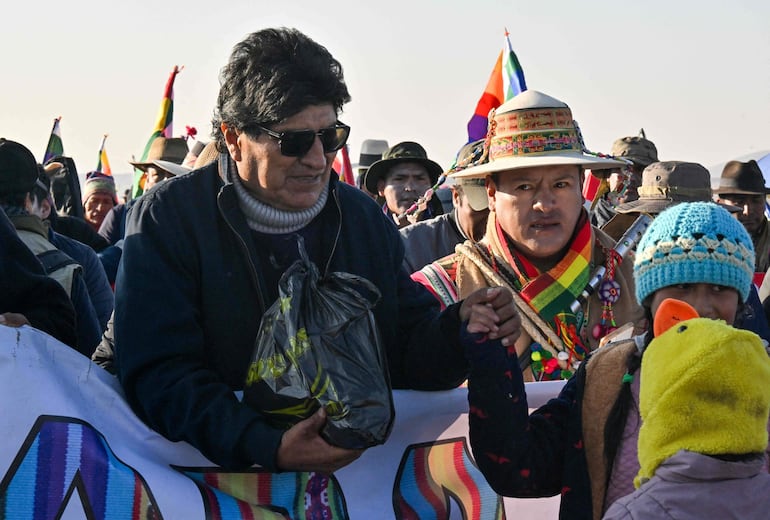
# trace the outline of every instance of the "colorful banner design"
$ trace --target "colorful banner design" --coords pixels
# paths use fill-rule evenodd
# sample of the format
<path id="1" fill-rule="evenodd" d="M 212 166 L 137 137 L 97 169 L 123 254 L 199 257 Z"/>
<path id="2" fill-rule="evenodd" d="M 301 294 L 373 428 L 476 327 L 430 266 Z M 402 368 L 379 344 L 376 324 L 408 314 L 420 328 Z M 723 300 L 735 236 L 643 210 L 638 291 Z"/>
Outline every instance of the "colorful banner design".
<path id="1" fill-rule="evenodd" d="M 116 379 L 73 350 L 36 329 L 0 327 L 0 389 L 3 393 L 0 454 L 0 518 L 19 519 L 85 518 L 100 520 L 123 518 L 142 520 L 178 519 L 235 520 L 244 519 L 407 519 L 464 520 L 557 518 L 560 497 L 541 499 L 502 499 L 491 490 L 476 467 L 467 440 L 467 391 L 463 388 L 441 392 L 395 391 L 396 422 L 387 444 L 368 449 L 360 459 L 331 476 L 312 473 L 268 473 L 257 467 L 235 473 L 218 468 L 185 442 L 170 442 L 144 425 L 129 408 Z M 558 392 L 564 381 L 527 384 L 531 406 L 537 406 Z"/>

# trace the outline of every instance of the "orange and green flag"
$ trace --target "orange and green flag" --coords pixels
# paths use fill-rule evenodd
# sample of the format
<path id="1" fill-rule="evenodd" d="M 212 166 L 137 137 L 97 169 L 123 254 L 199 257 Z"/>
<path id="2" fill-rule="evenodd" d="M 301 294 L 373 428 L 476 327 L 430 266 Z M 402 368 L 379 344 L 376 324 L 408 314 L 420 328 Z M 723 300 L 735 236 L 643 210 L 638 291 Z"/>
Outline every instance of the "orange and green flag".
<path id="1" fill-rule="evenodd" d="M 154 140 L 158 137 L 164 137 L 168 138 L 172 137 L 173 129 L 173 87 L 176 76 L 184 67 L 174 66 L 166 84 L 163 98 L 161 102 L 153 131 L 144 149 L 143 153 L 139 162 L 146 161 L 149 151 Z M 144 185 L 145 173 L 141 170 L 135 169 L 132 191 L 132 197 L 135 198 L 142 194 Z"/>

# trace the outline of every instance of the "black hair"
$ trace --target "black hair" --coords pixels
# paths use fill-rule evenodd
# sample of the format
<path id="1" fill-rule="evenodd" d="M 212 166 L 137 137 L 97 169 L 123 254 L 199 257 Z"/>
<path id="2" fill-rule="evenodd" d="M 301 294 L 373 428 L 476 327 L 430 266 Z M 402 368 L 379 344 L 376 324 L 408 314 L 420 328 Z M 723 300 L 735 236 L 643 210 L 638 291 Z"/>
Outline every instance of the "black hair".
<path id="1" fill-rule="evenodd" d="M 259 133 L 255 126 L 280 122 L 311 105 L 331 104 L 337 114 L 350 98 L 343 76 L 342 66 L 325 48 L 296 29 L 284 28 L 271 28 L 252 33 L 234 47 L 228 62 L 220 72 L 220 89 L 213 121 L 212 137 L 217 141 L 217 149 L 221 152 L 227 150 L 220 124 L 225 123 L 230 127 L 252 133 Z"/>

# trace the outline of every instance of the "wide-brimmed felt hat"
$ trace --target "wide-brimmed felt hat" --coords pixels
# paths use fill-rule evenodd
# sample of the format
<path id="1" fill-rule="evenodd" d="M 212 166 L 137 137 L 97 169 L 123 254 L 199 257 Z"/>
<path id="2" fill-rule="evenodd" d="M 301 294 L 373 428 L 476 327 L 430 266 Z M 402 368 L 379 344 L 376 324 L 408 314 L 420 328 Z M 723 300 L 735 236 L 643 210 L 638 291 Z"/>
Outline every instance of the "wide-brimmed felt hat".
<path id="1" fill-rule="evenodd" d="M 178 176 L 183 175 L 208 164 L 213 161 L 218 157 L 219 153 L 216 148 L 216 141 L 209 141 L 201 150 L 197 156 L 192 167 L 161 160 L 154 160 L 153 163 L 156 167 L 174 176 Z"/>
<path id="2" fill-rule="evenodd" d="M 407 162 L 412 162 L 417 163 L 425 167 L 428 172 L 431 182 L 431 184 L 435 184 L 439 176 L 443 170 L 441 166 L 428 158 L 425 149 L 416 142 L 406 141 L 397 144 L 386 151 L 383 155 L 382 159 L 371 164 L 366 172 L 365 185 L 368 191 L 372 193 L 377 193 L 377 189 L 378 181 L 384 178 L 392 167 L 397 164 Z"/>
<path id="3" fill-rule="evenodd" d="M 766 195 L 770 193 L 770 189 L 765 186 L 765 182 L 763 174 L 756 161 L 752 160 L 746 162 L 742 162 L 733 160 L 728 162 L 723 169 L 720 179 L 720 183 L 718 187 L 712 191 L 717 194 L 726 194 Z"/>
<path id="4" fill-rule="evenodd" d="M 151 166 L 156 166 L 153 161 L 157 160 L 170 162 L 178 164 L 182 164 L 189 150 L 185 139 L 180 137 L 174 138 L 158 137 L 153 140 L 145 162 L 130 162 L 130 164 L 139 169 L 144 171 Z"/>
<path id="5" fill-rule="evenodd" d="M 30 150 L 23 145 L 17 142 L 0 138 L 0 194 L 22 194 L 31 192 L 37 181 L 38 175 L 38 171 L 36 159 Z"/>
<path id="6" fill-rule="evenodd" d="M 683 202 L 712 202 L 712 195 L 709 171 L 703 166 L 697 163 L 678 161 L 653 162 L 643 170 L 641 185 L 637 188 L 639 199 L 620 204 L 614 209 L 618 213 L 644 213 L 657 214 L 670 207 Z M 734 206 L 719 204 L 731 212 L 737 212 L 742 210 Z"/>
<path id="7" fill-rule="evenodd" d="M 455 171 L 449 175 L 459 178 L 485 177 L 492 173 L 532 167 L 559 165 L 574 165 L 591 169 L 606 169 L 624 166 L 623 161 L 593 156 L 586 153 L 570 109 L 565 103 L 536 90 L 526 90 L 496 109 L 485 143 L 488 148 L 481 161 L 473 164 L 468 168 Z"/>
<path id="8" fill-rule="evenodd" d="M 362 142 L 360 151 L 359 160 L 356 166 L 359 169 L 366 169 L 376 162 L 382 159 L 383 154 L 390 148 L 387 140 L 373 139 L 367 139 Z"/>
<path id="9" fill-rule="evenodd" d="M 659 161 L 656 147 L 653 142 L 644 137 L 644 132 L 640 130 L 640 136 L 629 136 L 618 139 L 613 143 L 610 154 L 615 157 L 620 157 L 632 161 L 634 164 L 643 168 L 655 162 Z"/>

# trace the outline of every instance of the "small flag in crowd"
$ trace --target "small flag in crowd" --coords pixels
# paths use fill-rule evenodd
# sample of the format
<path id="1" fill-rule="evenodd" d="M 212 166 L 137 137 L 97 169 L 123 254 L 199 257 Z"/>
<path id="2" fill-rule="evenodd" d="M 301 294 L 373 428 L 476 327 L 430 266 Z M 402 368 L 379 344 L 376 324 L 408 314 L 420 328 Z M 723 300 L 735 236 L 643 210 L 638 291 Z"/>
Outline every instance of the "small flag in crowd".
<path id="1" fill-rule="evenodd" d="M 43 160 L 43 164 L 44 164 L 54 157 L 63 155 L 63 145 L 61 137 L 60 124 L 61 116 L 54 119 L 53 127 L 48 141 Z"/>
<path id="2" fill-rule="evenodd" d="M 107 175 L 111 176 L 112 174 L 108 158 L 106 153 L 105 146 L 106 139 L 108 136 L 108 134 L 104 134 L 99 151 L 98 164 L 95 170 Z"/>
<path id="3" fill-rule="evenodd" d="M 341 181 L 351 185 L 355 186 L 355 181 L 349 156 L 348 147 L 346 143 L 338 152 L 334 159 L 332 167 L 335 172 L 337 172 Z"/>
<path id="4" fill-rule="evenodd" d="M 506 29 L 504 47 L 500 52 L 486 87 L 467 126 L 468 132 L 468 143 L 483 138 L 487 135 L 488 116 L 491 109 L 496 108 L 521 92 L 527 90 L 523 70 L 512 48 L 509 38 L 509 34 Z"/>
<path id="5" fill-rule="evenodd" d="M 183 67 L 174 66 L 166 85 L 163 98 L 161 102 L 153 131 L 144 149 L 140 162 L 145 161 L 147 157 L 152 144 L 155 139 L 162 136 L 168 138 L 172 137 L 173 129 L 173 88 L 176 75 L 183 70 Z M 145 173 L 141 170 L 136 169 L 134 175 L 134 180 L 132 190 L 132 197 L 135 198 L 142 194 L 144 185 Z"/>

